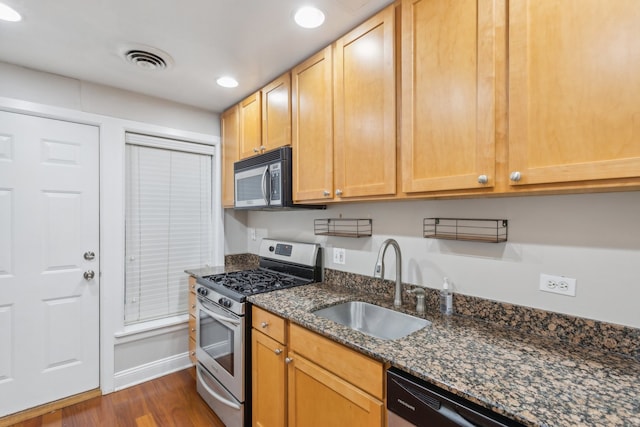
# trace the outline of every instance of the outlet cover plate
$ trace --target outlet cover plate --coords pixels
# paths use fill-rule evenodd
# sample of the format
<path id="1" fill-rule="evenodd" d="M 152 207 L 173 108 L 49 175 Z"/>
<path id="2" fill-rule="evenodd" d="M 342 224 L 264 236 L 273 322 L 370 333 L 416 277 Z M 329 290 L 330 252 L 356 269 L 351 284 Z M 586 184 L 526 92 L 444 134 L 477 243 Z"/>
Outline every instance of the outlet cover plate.
<path id="1" fill-rule="evenodd" d="M 346 252 L 344 248 L 333 248 L 333 260 L 334 264 L 345 264 L 346 260 L 346 256 L 345 252 Z"/>
<path id="2" fill-rule="evenodd" d="M 541 273 L 540 276 L 539 288 L 541 291 L 559 294 L 562 295 L 575 297 L 576 293 L 576 279 L 562 276 L 552 275 Z"/>

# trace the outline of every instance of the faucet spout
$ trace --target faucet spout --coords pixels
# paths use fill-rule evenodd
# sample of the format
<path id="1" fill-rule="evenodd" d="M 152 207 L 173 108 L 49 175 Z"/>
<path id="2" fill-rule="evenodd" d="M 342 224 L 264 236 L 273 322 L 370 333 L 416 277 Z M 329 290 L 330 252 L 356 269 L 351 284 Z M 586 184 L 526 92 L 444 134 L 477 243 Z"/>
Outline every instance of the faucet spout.
<path id="1" fill-rule="evenodd" d="M 396 258 L 396 278 L 394 298 L 394 306 L 402 306 L 402 294 L 401 271 L 402 260 L 400 247 L 396 240 L 392 239 L 387 239 L 382 244 L 379 251 L 374 273 L 374 277 L 379 277 L 384 281 L 384 258 L 386 251 L 389 246 L 392 246 L 395 252 Z"/>

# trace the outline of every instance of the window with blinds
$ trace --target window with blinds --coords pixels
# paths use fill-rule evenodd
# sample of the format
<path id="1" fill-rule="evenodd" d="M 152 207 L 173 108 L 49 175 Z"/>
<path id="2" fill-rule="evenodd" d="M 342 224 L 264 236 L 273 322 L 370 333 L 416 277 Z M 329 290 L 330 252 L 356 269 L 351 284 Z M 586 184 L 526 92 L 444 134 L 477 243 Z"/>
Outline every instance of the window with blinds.
<path id="1" fill-rule="evenodd" d="M 125 325 L 188 313 L 188 279 L 183 270 L 212 264 L 212 174 L 214 147 L 205 145 L 126 133 L 126 228 L 125 315 Z"/>

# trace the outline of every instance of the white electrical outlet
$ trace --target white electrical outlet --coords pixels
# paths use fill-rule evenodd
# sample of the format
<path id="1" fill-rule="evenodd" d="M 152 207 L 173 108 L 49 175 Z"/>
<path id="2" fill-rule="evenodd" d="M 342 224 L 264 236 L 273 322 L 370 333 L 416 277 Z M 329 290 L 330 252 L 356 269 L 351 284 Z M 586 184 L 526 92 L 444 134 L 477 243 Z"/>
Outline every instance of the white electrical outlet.
<path id="1" fill-rule="evenodd" d="M 256 229 L 254 228 L 249 228 L 249 232 L 250 238 L 253 242 L 254 241 L 256 240 Z"/>
<path id="2" fill-rule="evenodd" d="M 576 292 L 576 279 L 562 276 L 558 276 L 545 274 L 540 274 L 539 290 L 569 296 L 575 296 Z"/>
<path id="3" fill-rule="evenodd" d="M 345 264 L 346 260 L 345 248 L 333 248 L 333 260 L 334 264 Z"/>

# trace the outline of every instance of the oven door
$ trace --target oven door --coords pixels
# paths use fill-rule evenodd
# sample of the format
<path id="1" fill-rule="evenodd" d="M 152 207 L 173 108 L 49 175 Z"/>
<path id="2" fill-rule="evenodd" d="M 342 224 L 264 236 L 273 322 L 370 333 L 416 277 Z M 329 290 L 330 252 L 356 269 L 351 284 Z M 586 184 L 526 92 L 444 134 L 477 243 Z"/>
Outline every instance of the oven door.
<path id="1" fill-rule="evenodd" d="M 270 203 L 270 188 L 271 180 L 269 172 L 269 165 L 261 165 L 235 172 L 235 208 L 247 208 L 268 207 Z"/>
<path id="2" fill-rule="evenodd" d="M 245 318 L 234 314 L 205 298 L 199 296 L 197 301 L 196 332 L 196 358 L 221 384 L 241 402 L 245 400 L 244 381 L 245 362 L 243 349 L 245 345 L 244 337 L 245 323 Z"/>

